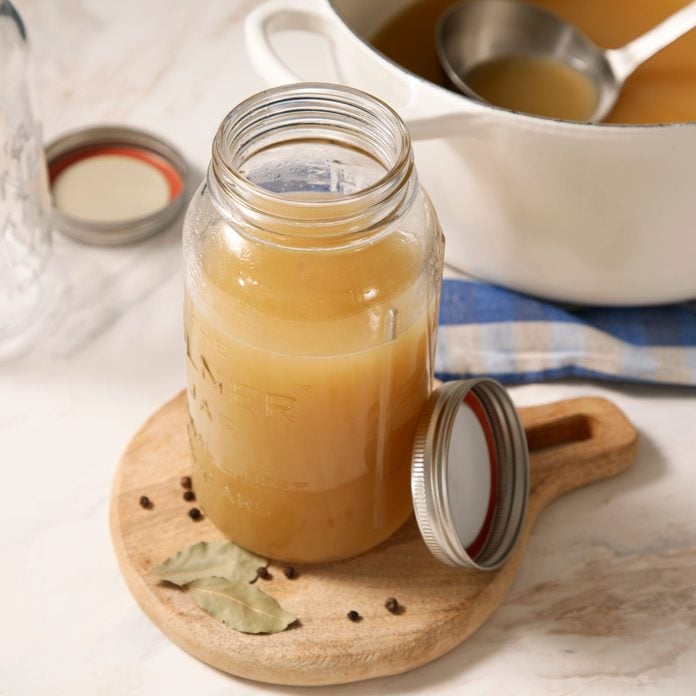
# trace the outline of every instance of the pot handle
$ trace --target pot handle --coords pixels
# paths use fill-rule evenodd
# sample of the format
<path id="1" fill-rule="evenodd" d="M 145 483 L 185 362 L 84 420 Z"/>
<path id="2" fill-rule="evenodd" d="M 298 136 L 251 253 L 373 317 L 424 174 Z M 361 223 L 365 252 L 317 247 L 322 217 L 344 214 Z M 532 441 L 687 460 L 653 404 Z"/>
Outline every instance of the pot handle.
<path id="1" fill-rule="evenodd" d="M 244 27 L 247 51 L 256 70 L 271 86 L 305 81 L 302 77 L 293 72 L 272 45 L 272 34 L 290 30 L 304 31 L 325 36 L 334 47 L 338 42 L 336 24 L 332 19 L 330 12 L 322 5 L 315 2 L 311 5 L 301 0 L 269 0 L 253 10 L 247 16 Z M 341 76 L 340 66 L 335 62 L 338 76 Z"/>
<path id="2" fill-rule="evenodd" d="M 322 36 L 331 44 L 338 81 L 368 91 L 376 91 L 372 85 L 359 84 L 347 77 L 338 57 L 342 53 L 337 49 L 346 39 L 345 34 L 349 32 L 326 4 L 304 0 L 269 0 L 248 14 L 245 23 L 245 36 L 247 51 L 256 70 L 271 86 L 305 81 L 301 76 L 296 74 L 274 48 L 272 38 L 275 33 L 291 30 L 304 31 Z M 403 73 L 398 67 L 374 54 L 372 58 L 376 64 L 369 74 L 373 77 L 381 78 L 394 94 L 399 93 L 398 101 L 403 103 L 396 109 L 407 124 L 412 140 L 424 140 L 469 134 L 472 127 L 472 116 L 489 120 L 488 107 L 446 92 L 438 99 L 438 91 L 423 80 Z M 373 54 L 373 50 L 359 42 L 358 49 Z"/>

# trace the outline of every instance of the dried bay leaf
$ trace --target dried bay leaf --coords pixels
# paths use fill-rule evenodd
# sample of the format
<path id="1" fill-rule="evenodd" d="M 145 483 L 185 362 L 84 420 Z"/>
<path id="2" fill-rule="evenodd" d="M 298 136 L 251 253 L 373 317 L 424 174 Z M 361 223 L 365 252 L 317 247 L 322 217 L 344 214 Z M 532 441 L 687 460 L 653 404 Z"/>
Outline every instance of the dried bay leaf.
<path id="1" fill-rule="evenodd" d="M 216 541 L 212 542 L 199 542 L 181 551 L 160 565 L 153 568 L 152 572 L 162 579 L 180 586 L 202 578 L 216 577 L 248 583 L 256 577 L 258 568 L 268 566 L 268 561 L 228 541 Z"/>
<path id="2" fill-rule="evenodd" d="M 247 633 L 274 633 L 282 631 L 296 621 L 296 617 L 282 609 L 274 599 L 256 587 L 244 582 L 213 577 L 196 580 L 186 585 L 186 588 L 198 606 L 215 618 L 236 630 Z"/>

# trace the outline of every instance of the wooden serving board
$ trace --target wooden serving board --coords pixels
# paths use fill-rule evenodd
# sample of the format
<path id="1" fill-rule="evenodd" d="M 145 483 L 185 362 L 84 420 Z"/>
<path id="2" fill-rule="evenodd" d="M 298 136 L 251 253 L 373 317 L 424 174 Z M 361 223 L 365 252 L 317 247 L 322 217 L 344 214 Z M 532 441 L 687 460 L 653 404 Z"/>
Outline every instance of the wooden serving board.
<path id="1" fill-rule="evenodd" d="M 186 514 L 191 505 L 183 501 L 179 478 L 190 471 L 190 458 L 186 432 L 186 406 L 183 392 L 156 412 L 136 434 L 122 457 L 114 482 L 111 505 L 111 531 L 116 552 L 125 580 L 141 608 L 172 641 L 199 659 L 225 672 L 254 680 L 287 685 L 315 685 L 343 683 L 400 673 L 424 665 L 451 650 L 475 631 L 504 600 L 519 565 L 531 529 L 540 511 L 551 501 L 570 490 L 619 473 L 632 465 L 637 448 L 637 432 L 619 409 L 604 399 L 583 398 L 520 410 L 532 452 L 532 484 L 525 528 L 514 555 L 501 569 L 491 572 L 450 568 L 436 561 L 425 547 L 413 517 L 388 541 L 366 554 L 347 561 L 298 567 L 299 577 L 288 581 L 279 565 L 271 563 L 272 581 L 260 581 L 260 587 L 301 619 L 299 626 L 271 635 L 250 635 L 236 632 L 202 612 L 184 592 L 159 581 L 149 570 L 189 544 L 223 538 L 207 518 L 194 523 Z M 406 609 L 397 616 L 384 609 L 385 599 L 394 595 Z M 149 511 L 139 506 L 140 495 L 147 495 L 155 504 Z M 364 619 L 352 624 L 345 615 L 354 608 Z"/>

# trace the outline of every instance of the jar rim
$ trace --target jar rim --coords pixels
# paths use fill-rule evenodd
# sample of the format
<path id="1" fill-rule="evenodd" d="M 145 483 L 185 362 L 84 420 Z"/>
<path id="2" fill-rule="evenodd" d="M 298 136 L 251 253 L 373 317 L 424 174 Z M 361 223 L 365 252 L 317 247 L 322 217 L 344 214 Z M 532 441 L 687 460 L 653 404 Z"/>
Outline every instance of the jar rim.
<path id="1" fill-rule="evenodd" d="M 246 222 L 268 229 L 280 222 L 285 230 L 322 227 L 329 237 L 333 226 L 342 233 L 383 226 L 389 217 L 405 200 L 414 169 L 411 141 L 405 125 L 397 113 L 382 100 L 354 88 L 328 83 L 299 83 L 268 89 L 246 99 L 226 115 L 213 140 L 211 165 L 208 172 L 208 184 L 224 216 L 231 206 L 241 211 Z M 241 170 L 241 165 L 261 149 L 253 150 L 264 137 L 282 138 L 275 143 L 283 143 L 282 134 L 299 127 L 315 128 L 319 134 L 317 140 L 343 144 L 342 133 L 360 141 L 360 149 L 382 166 L 385 172 L 374 181 L 352 192 L 328 192 L 319 199 L 306 199 L 271 190 L 250 180 Z M 316 214 L 323 210 L 331 210 L 327 218 Z"/>

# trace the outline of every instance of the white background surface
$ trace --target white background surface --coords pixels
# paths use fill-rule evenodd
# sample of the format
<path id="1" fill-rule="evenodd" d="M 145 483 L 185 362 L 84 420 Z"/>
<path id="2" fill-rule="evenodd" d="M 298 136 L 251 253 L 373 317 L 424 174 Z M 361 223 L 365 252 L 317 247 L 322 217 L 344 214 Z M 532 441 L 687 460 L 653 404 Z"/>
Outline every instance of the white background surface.
<path id="1" fill-rule="evenodd" d="M 0 694 L 94 696 L 112 695 L 302 693 L 309 690 L 258 685 L 221 674 L 177 649 L 140 612 L 120 576 L 109 538 L 108 505 L 111 481 L 119 455 L 144 418 L 184 386 L 179 231 L 175 230 L 142 245 L 121 249 L 91 249 L 56 239 L 56 265 L 61 275 L 54 326 L 21 360 L 0 366 L 0 570 Z M 542 516 L 507 604 L 467 643 L 431 665 L 406 675 L 350 686 L 311 690 L 315 694 L 649 694 L 692 695 L 696 684 L 696 403 L 690 390 L 611 387 L 581 382 L 515 388 L 512 394 L 519 405 L 589 394 L 605 395 L 620 404 L 643 435 L 639 458 L 633 470 L 615 479 L 565 496 Z M 263 87 L 245 57 L 241 22 L 252 1 L 79 0 L 17 0 L 34 44 L 39 101 L 47 139 L 79 126 L 121 122 L 153 130 L 176 143 L 201 177 L 217 123 L 236 102 Z"/>

